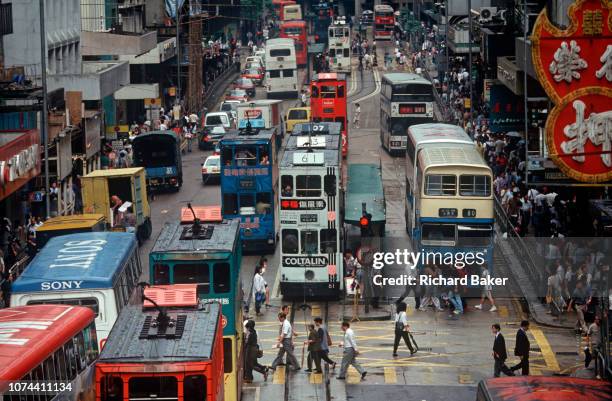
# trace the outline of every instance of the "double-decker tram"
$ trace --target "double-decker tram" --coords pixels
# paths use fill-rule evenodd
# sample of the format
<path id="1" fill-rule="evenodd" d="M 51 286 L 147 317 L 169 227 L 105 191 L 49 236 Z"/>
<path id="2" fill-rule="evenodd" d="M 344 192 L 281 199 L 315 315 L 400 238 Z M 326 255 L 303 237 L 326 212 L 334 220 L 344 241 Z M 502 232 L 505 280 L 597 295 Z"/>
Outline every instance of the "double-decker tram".
<path id="1" fill-rule="evenodd" d="M 1 330 L 0 353 L 0 400 L 47 400 L 94 401 L 94 363 L 98 356 L 98 342 L 95 328 L 93 312 L 90 308 L 66 305 L 33 305 L 0 309 L 0 326 Z"/>
<path id="2" fill-rule="evenodd" d="M 151 287 L 144 291 L 144 306 L 130 306 L 123 311 L 107 342 L 96 365 L 96 401 L 148 401 L 165 400 L 188 401 L 218 401 L 234 399 L 224 396 L 223 376 L 224 364 L 221 308 L 218 303 L 199 303 L 196 294 L 196 285 L 178 286 Z"/>
<path id="3" fill-rule="evenodd" d="M 280 23 L 280 38 L 286 38 L 293 39 L 295 43 L 296 62 L 298 66 L 305 66 L 307 63 L 307 48 L 308 44 L 307 37 L 307 25 L 305 21 L 297 20 L 291 20 Z"/>
<path id="4" fill-rule="evenodd" d="M 395 25 L 395 17 L 393 8 L 389 5 L 385 4 L 379 4 L 374 6 L 374 36 L 375 40 L 390 40 L 393 36 Z"/>
<path id="5" fill-rule="evenodd" d="M 127 305 L 140 277 L 142 270 L 136 237 L 133 233 L 115 232 L 93 232 L 66 235 L 52 238 L 36 256 L 12 285 L 11 305 L 16 306 L 44 304 L 61 304 L 87 306 L 95 313 L 95 323 L 101 348 L 122 309 Z"/>
<path id="6" fill-rule="evenodd" d="M 266 68 L 265 83 L 267 98 L 274 98 L 288 96 L 297 97 L 298 90 L 297 85 L 297 64 L 295 43 L 294 39 L 285 38 L 267 39 L 265 50 L 265 62 Z"/>
<path id="7" fill-rule="evenodd" d="M 328 38 L 328 28 L 332 23 L 334 15 L 333 8 L 331 3 L 324 0 L 320 0 L 319 4 L 313 4 L 312 6 L 315 14 L 314 21 L 314 31 L 315 43 L 327 44 Z"/>
<path id="8" fill-rule="evenodd" d="M 404 155 L 408 141 L 408 130 L 410 126 L 423 123 L 430 123 L 434 121 L 434 99 L 432 83 L 419 75 L 410 73 L 388 73 L 383 75 L 381 86 L 380 136 L 381 144 L 389 153 Z"/>
<path id="9" fill-rule="evenodd" d="M 278 175 L 277 153 L 276 149 L 277 135 L 275 128 L 269 129 L 252 130 L 251 129 L 229 131 L 220 142 L 222 214 L 225 219 L 238 219 L 240 223 L 240 240 L 244 251 L 273 253 L 276 246 L 278 231 L 277 207 Z"/>
<path id="10" fill-rule="evenodd" d="M 406 165 L 406 227 L 417 250 L 431 253 L 434 261 L 437 253 L 474 254 L 478 264 L 486 263 L 492 269 L 493 247 L 494 201 L 492 191 L 492 173 L 473 142 L 461 127 L 447 124 L 422 124 L 410 126 Z M 468 269 L 477 267 L 472 264 Z"/>
<path id="11" fill-rule="evenodd" d="M 345 17 L 338 17 L 328 29 L 328 49 L 330 61 L 330 71 L 351 74 L 351 37 L 350 28 L 346 21 Z"/>
<path id="12" fill-rule="evenodd" d="M 346 157 L 348 153 L 348 135 L 347 104 L 346 75 L 337 73 L 315 74 L 311 81 L 311 117 L 314 122 L 336 122 L 341 124 L 342 138 L 342 156 Z"/>
<path id="13" fill-rule="evenodd" d="M 286 297 L 311 298 L 338 298 L 343 288 L 342 227 L 342 163 L 340 123 L 306 123 L 296 125 L 289 139 L 280 164 L 281 184 L 280 202 L 281 238 L 281 271 L 280 286 L 282 294 Z"/>
<path id="14" fill-rule="evenodd" d="M 225 400 L 239 400 L 243 376 L 243 340 L 242 316 L 243 294 L 240 279 L 240 269 L 242 257 L 239 239 L 239 222 L 235 220 L 222 220 L 218 208 L 208 219 L 206 208 L 195 207 L 182 210 L 182 222 L 167 222 L 149 255 L 150 279 L 153 285 L 189 284 L 196 286 L 196 294 L 199 299 L 211 302 L 219 302 L 222 306 L 223 333 Z"/>

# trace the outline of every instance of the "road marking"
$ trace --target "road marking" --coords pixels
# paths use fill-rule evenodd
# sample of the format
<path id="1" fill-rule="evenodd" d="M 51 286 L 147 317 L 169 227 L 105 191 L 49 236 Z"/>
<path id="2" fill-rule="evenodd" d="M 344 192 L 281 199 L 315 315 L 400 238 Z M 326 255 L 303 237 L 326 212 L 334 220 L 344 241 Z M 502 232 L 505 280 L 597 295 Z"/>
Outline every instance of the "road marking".
<path id="1" fill-rule="evenodd" d="M 538 328 L 531 328 L 530 330 L 537 344 L 538 344 L 547 366 L 549 370 L 556 372 L 560 370 L 559 364 L 551 347 L 548 341 L 542 331 Z"/>
<path id="2" fill-rule="evenodd" d="M 322 374 L 320 373 L 311 373 L 310 376 L 309 380 L 311 384 L 321 384 L 322 382 Z"/>
<path id="3" fill-rule="evenodd" d="M 361 376 L 353 366 L 350 366 L 348 370 L 348 374 L 346 379 L 347 383 L 354 384 L 358 384 L 361 380 Z"/>
<path id="4" fill-rule="evenodd" d="M 474 382 L 472 379 L 472 378 L 471 374 L 459 374 L 458 378 L 458 382 L 461 384 L 473 384 Z"/>
<path id="5" fill-rule="evenodd" d="M 258 386 L 257 385 L 255 392 L 255 397 L 254 401 L 260 401 L 260 396 L 261 388 Z"/>
<path id="6" fill-rule="evenodd" d="M 503 305 L 501 305 L 498 310 L 499 316 L 502 318 L 508 318 L 509 314 L 509 311 L 507 306 Z"/>
<path id="7" fill-rule="evenodd" d="M 384 373 L 385 383 L 388 384 L 396 384 L 397 382 L 397 378 L 396 369 L 393 367 L 384 367 Z"/>
<path id="8" fill-rule="evenodd" d="M 542 371 L 538 369 L 531 369 L 530 371 L 530 375 L 535 376 L 540 376 L 542 375 Z"/>
<path id="9" fill-rule="evenodd" d="M 285 366 L 278 366 L 275 371 L 273 377 L 273 384 L 284 384 L 285 382 Z"/>

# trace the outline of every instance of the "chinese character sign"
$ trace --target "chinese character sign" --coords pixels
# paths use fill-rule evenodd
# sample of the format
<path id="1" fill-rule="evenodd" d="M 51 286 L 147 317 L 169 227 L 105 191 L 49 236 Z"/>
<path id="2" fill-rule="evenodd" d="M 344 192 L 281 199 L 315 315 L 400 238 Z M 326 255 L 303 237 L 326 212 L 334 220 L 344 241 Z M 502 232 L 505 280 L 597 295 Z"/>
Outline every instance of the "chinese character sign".
<path id="1" fill-rule="evenodd" d="M 555 104 L 546 123 L 546 141 L 551 158 L 566 175 L 580 181 L 592 183 L 612 181 L 612 0 L 577 0 L 567 9 L 571 23 L 566 30 L 559 29 L 550 22 L 544 8 L 536 22 L 531 39 L 533 64 L 541 84 Z"/>

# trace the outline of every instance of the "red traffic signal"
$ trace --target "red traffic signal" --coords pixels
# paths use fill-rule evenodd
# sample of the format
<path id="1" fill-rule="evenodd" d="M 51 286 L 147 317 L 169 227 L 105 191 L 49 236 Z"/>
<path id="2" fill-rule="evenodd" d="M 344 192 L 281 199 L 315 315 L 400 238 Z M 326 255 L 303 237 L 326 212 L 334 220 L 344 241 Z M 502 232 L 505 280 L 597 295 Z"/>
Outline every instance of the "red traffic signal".
<path id="1" fill-rule="evenodd" d="M 362 216 L 359 221 L 360 226 L 363 228 L 367 228 L 370 223 L 370 219 L 366 216 Z"/>

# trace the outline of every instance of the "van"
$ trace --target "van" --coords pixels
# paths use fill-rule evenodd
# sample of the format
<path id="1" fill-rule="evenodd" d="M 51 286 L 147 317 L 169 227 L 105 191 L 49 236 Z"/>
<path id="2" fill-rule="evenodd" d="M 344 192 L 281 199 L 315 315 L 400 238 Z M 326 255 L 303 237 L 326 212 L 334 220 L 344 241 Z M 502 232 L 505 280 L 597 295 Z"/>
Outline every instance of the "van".
<path id="1" fill-rule="evenodd" d="M 285 133 L 291 133 L 295 124 L 302 123 L 306 123 L 310 121 L 311 117 L 311 111 L 309 107 L 299 107 L 293 108 L 288 109 L 285 120 Z"/>
<path id="2" fill-rule="evenodd" d="M 227 112 L 211 112 L 206 114 L 204 122 L 204 128 L 209 128 L 211 129 L 216 126 L 221 126 L 227 130 L 231 128 L 231 123 L 230 118 Z"/>

